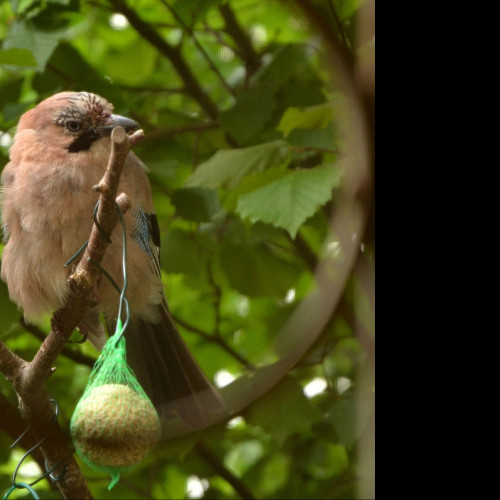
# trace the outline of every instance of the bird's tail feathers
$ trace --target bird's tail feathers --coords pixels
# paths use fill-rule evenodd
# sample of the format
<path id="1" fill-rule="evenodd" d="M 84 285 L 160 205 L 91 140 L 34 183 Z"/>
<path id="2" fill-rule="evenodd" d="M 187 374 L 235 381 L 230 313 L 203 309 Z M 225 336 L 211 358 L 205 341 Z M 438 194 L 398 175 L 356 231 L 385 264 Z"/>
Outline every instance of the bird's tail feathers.
<path id="1" fill-rule="evenodd" d="M 184 342 L 166 306 L 160 306 L 161 321 L 155 324 L 136 318 L 131 320 L 125 332 L 127 347 L 127 358 L 139 381 L 157 409 L 162 419 L 167 419 L 178 415 L 190 428 L 199 429 L 205 427 L 217 416 L 226 411 L 225 405 L 220 395 L 204 374 Z"/>

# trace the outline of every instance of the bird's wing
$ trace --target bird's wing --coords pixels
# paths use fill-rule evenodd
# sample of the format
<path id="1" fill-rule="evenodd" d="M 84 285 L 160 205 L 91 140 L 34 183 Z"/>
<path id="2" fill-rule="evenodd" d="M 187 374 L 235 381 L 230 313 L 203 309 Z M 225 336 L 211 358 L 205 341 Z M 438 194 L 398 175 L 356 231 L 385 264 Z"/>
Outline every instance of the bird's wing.
<path id="1" fill-rule="evenodd" d="M 160 281 L 161 284 L 160 250 L 160 234 L 158 221 L 155 213 L 148 214 L 144 211 L 140 203 L 139 203 L 133 213 L 135 220 L 133 235 L 142 250 L 148 254 L 151 269 Z"/>

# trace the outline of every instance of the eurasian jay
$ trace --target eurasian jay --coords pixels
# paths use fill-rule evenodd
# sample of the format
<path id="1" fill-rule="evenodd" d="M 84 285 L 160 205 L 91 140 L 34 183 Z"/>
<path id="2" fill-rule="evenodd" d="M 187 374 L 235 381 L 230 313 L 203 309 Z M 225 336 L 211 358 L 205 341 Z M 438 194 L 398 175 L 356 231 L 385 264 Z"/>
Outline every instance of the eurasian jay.
<path id="1" fill-rule="evenodd" d="M 110 154 L 110 135 L 113 127 L 120 125 L 129 133 L 140 127 L 131 119 L 112 114 L 113 106 L 104 98 L 88 92 L 61 92 L 43 101 L 21 117 L 10 153 L 10 161 L 3 170 L 2 220 L 5 242 L 0 275 L 7 284 L 11 299 L 23 309 L 26 321 L 34 323 L 63 306 L 69 290 L 67 279 L 71 270 L 63 265 L 88 240 L 93 222 L 93 212 L 99 195 L 92 188 L 103 177 Z M 125 192 L 132 203 L 124 217 L 127 234 L 127 264 L 128 282 L 127 295 L 132 320 L 125 332 L 129 364 L 161 415 L 177 414 L 191 427 L 203 427 L 209 414 L 224 411 L 224 403 L 201 370 L 182 339 L 170 315 L 162 288 L 159 258 L 160 235 L 145 165 L 130 151 L 125 163 L 118 192 Z M 102 313 L 109 331 L 116 319 L 120 295 L 104 275 L 97 286 L 98 304 L 87 314 L 80 326 L 96 349 L 101 349 L 108 338 L 99 317 Z M 116 229 L 101 265 L 118 285 L 122 287 L 122 232 Z"/>

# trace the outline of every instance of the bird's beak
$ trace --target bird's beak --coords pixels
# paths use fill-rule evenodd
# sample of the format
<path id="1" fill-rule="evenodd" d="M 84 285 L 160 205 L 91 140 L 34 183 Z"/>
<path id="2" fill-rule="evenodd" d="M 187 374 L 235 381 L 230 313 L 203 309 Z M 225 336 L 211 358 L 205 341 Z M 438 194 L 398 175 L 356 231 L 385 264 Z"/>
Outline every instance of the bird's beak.
<path id="1" fill-rule="evenodd" d="M 140 128 L 140 125 L 135 121 L 129 118 L 118 115 L 112 114 L 107 121 L 106 125 L 96 128 L 97 132 L 102 136 L 109 136 L 115 127 L 120 126 L 124 128 L 127 133 L 134 131 Z"/>

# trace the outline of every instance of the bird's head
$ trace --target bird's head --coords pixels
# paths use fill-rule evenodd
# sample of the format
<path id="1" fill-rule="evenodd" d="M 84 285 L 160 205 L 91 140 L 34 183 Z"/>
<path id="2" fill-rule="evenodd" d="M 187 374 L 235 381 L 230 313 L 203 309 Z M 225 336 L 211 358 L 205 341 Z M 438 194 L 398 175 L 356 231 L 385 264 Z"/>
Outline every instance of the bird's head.
<path id="1" fill-rule="evenodd" d="M 113 106 L 105 99 L 97 95 L 86 92 L 60 92 L 43 101 L 22 116 L 19 123 L 17 133 L 30 129 L 47 137 L 51 145 L 65 149 L 70 153 L 76 153 L 89 150 L 94 143 L 105 137 L 109 137 L 113 128 L 120 125 L 128 132 L 139 129 L 139 124 L 133 120 L 122 116 L 112 114 Z"/>

